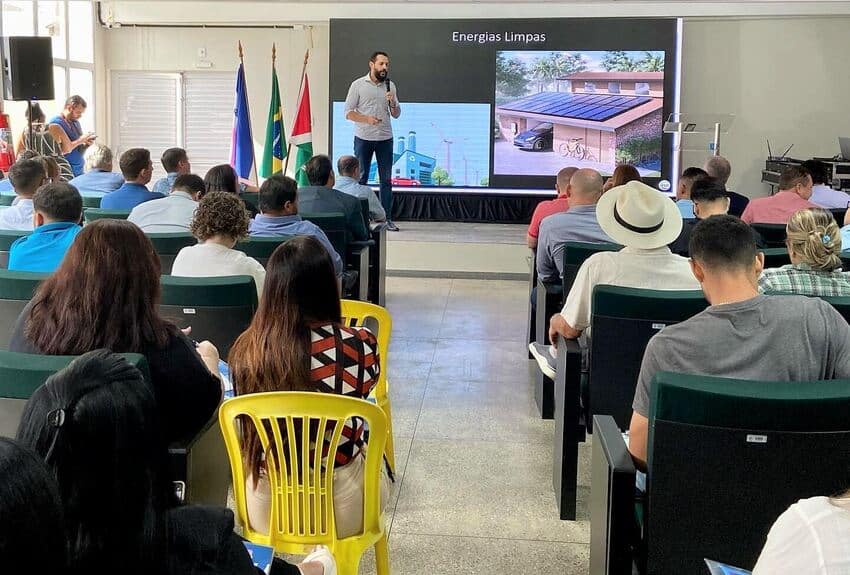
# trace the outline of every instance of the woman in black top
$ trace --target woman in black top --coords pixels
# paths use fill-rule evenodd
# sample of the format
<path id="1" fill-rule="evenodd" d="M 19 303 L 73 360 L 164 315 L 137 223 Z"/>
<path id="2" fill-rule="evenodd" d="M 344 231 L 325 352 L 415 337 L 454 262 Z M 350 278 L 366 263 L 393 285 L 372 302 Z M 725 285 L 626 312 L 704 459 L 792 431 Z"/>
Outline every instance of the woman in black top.
<path id="1" fill-rule="evenodd" d="M 204 176 L 205 190 L 201 195 L 202 198 L 207 193 L 217 191 L 231 193 L 239 196 L 243 204 L 248 211 L 252 219 L 259 213 L 257 207 L 251 203 L 246 201 L 242 194 L 244 192 L 248 192 L 255 193 L 259 191 L 257 187 L 249 186 L 240 184 L 238 175 L 232 166 L 228 164 L 223 164 L 212 167 Z"/>
<path id="2" fill-rule="evenodd" d="M 79 355 L 95 349 L 105 348 L 118 353 L 140 353 L 146 357 L 166 439 L 169 443 L 195 436 L 213 416 L 222 397 L 222 389 L 218 371 L 219 353 L 211 343 L 203 342 L 197 347 L 173 324 L 160 317 L 158 310 L 160 295 L 160 263 L 152 244 L 139 228 L 125 220 L 103 219 L 85 226 L 69 249 L 57 271 L 44 281 L 17 321 L 10 345 L 11 351 L 52 355 Z"/>
<path id="3" fill-rule="evenodd" d="M 166 472 L 166 451 L 159 438 L 156 402 L 140 371 L 119 356 L 102 349 L 82 355 L 36 390 L 25 408 L 16 439 L 42 457 L 57 479 L 65 514 L 65 533 L 69 546 L 70 575 L 202 575 L 259 575 L 241 539 L 233 533 L 233 513 L 223 508 L 178 505 Z M 322 564 L 309 563 L 302 569 L 279 561 L 274 564 L 272 574 L 323 573 Z"/>

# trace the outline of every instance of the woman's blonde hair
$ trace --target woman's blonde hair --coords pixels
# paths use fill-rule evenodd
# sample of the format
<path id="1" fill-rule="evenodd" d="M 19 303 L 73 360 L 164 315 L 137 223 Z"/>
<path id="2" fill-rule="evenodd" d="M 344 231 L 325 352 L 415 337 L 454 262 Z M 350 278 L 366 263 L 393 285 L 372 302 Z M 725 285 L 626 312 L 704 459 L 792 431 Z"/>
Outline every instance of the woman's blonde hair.
<path id="1" fill-rule="evenodd" d="M 814 269 L 824 271 L 831 271 L 841 267 L 840 253 L 842 248 L 840 230 L 831 213 L 821 208 L 809 208 L 800 210 L 793 214 L 787 224 L 787 241 L 788 249 L 794 253 L 803 263 L 807 263 Z"/>

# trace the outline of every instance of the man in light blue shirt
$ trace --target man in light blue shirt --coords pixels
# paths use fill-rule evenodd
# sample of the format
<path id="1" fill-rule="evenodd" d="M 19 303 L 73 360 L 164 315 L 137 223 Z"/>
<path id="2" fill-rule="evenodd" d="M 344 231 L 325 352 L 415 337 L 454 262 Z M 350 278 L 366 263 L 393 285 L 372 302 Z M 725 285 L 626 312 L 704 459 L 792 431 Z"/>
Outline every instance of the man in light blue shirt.
<path id="1" fill-rule="evenodd" d="M 173 188 L 176 178 L 181 175 L 191 174 L 191 166 L 185 149 L 176 147 L 167 149 L 163 152 L 161 159 L 162 166 L 166 170 L 167 174 L 164 178 L 157 180 L 153 187 L 153 192 L 162 194 L 167 196 Z"/>
<path id="2" fill-rule="evenodd" d="M 33 220 L 34 230 L 32 234 L 18 239 L 11 246 L 9 255 L 8 270 L 51 273 L 59 267 L 68 249 L 80 231 L 83 211 L 82 198 L 77 189 L 69 184 L 62 182 L 53 182 L 40 187 L 33 197 L 34 213 Z"/>
<path id="3" fill-rule="evenodd" d="M 14 189 L 16 197 L 11 206 L 0 213 L 0 229 L 9 230 L 19 230 L 28 231 L 33 229 L 33 196 L 44 181 L 46 176 L 44 165 L 39 158 L 19 160 L 10 168 L 9 177 Z"/>
<path id="4" fill-rule="evenodd" d="M 835 190 L 828 185 L 828 180 L 826 170 L 826 165 L 822 162 L 815 160 L 808 160 L 802 163 L 804 168 L 809 170 L 813 183 L 812 194 L 808 201 L 818 206 L 827 209 L 846 209 L 850 204 L 850 195 L 840 190 Z"/>
<path id="5" fill-rule="evenodd" d="M 84 156 L 87 172 L 72 179 L 69 183 L 77 189 L 81 196 L 87 196 L 100 197 L 121 187 L 124 183 L 123 175 L 113 172 L 113 154 L 107 146 L 95 143 L 88 148 Z"/>
<path id="6" fill-rule="evenodd" d="M 680 212 L 683 219 L 687 220 L 696 218 L 694 211 L 694 203 L 690 198 L 692 185 L 699 180 L 708 179 L 709 175 L 702 169 L 697 167 L 689 167 L 683 171 L 679 179 L 678 187 L 676 191 L 676 204 Z"/>
<path id="7" fill-rule="evenodd" d="M 116 190 L 105 195 L 101 201 L 101 208 L 112 210 L 131 210 L 138 205 L 144 202 L 165 197 L 164 195 L 150 192 L 146 186 L 151 180 L 153 169 L 149 150 L 141 148 L 131 148 L 123 153 L 119 161 L 119 165 L 125 180 L 124 184 Z"/>
<path id="8" fill-rule="evenodd" d="M 569 211 L 556 213 L 545 218 L 541 221 L 536 260 L 539 279 L 545 282 L 558 282 L 563 274 L 563 246 L 566 241 L 574 241 L 596 243 L 615 243 L 600 227 L 596 214 L 596 204 L 602 194 L 603 178 L 596 170 L 585 168 L 575 172 L 570 180 L 568 196 L 570 205 Z"/>
<path id="9" fill-rule="evenodd" d="M 146 233 L 190 233 L 190 229 L 198 203 L 199 197 L 205 190 L 205 185 L 203 179 L 193 174 L 180 175 L 175 179 L 172 191 L 164 198 L 145 202 L 132 209 L 128 219 L 135 224 Z"/>
<path id="10" fill-rule="evenodd" d="M 355 156 L 349 155 L 339 157 L 337 166 L 339 175 L 335 180 L 334 189 L 361 199 L 368 199 L 369 207 L 369 217 L 372 222 L 381 222 L 386 220 L 386 214 L 378 197 L 369 186 L 359 184 L 360 174 L 359 160 Z"/>
<path id="11" fill-rule="evenodd" d="M 294 179 L 281 175 L 274 175 L 266 180 L 261 187 L 259 193 L 259 204 L 260 212 L 249 224 L 249 235 L 258 237 L 309 235 L 315 237 L 324 245 L 332 259 L 336 275 L 340 276 L 343 271 L 343 264 L 342 260 L 323 231 L 313 223 L 302 219 L 298 214 L 297 184 Z"/>

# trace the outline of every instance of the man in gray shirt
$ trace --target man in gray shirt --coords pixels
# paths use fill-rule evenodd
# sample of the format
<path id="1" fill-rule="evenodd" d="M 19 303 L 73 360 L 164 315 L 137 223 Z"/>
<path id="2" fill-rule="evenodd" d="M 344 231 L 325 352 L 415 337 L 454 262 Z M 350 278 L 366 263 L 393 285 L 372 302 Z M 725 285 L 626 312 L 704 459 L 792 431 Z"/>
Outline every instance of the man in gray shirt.
<path id="1" fill-rule="evenodd" d="M 368 181 L 373 153 L 377 160 L 380 185 L 380 199 L 388 220 L 387 228 L 391 231 L 399 231 L 392 221 L 392 192 L 391 175 L 393 159 L 393 136 L 391 119 L 400 117 L 401 111 L 395 84 L 388 79 L 389 57 L 385 52 L 378 51 L 372 54 L 369 61 L 369 73 L 351 83 L 345 102 L 345 118 L 355 123 L 354 152 L 360 163 L 360 184 L 365 185 Z"/>
<path id="2" fill-rule="evenodd" d="M 334 189 L 361 199 L 367 199 L 369 207 L 369 217 L 372 222 L 381 222 L 386 220 L 386 214 L 377 196 L 370 187 L 359 183 L 360 173 L 359 162 L 356 157 L 349 155 L 344 155 L 339 158 L 337 164 L 339 177 L 337 177 L 334 185 Z"/>
<path id="3" fill-rule="evenodd" d="M 645 351 L 633 404 L 633 414 L 630 427 L 629 448 L 637 463 L 645 468 L 650 404 L 650 387 L 655 374 L 662 371 L 760 381 L 810 381 L 850 377 L 850 328 L 838 312 L 823 300 L 801 296 L 759 296 L 758 279 L 763 267 L 764 255 L 758 251 L 749 227 L 736 217 L 723 215 L 708 217 L 696 225 L 690 239 L 691 268 L 711 306 L 685 322 L 667 327 L 651 339 Z"/>
<path id="4" fill-rule="evenodd" d="M 545 217 L 541 222 L 536 257 L 538 276 L 545 282 L 556 282 L 563 276 L 563 244 L 568 241 L 576 241 L 594 243 L 615 243 L 600 227 L 596 214 L 596 204 L 602 194 L 603 178 L 596 170 L 585 168 L 575 172 L 570 179 L 568 195 L 569 201 L 569 210 Z"/>

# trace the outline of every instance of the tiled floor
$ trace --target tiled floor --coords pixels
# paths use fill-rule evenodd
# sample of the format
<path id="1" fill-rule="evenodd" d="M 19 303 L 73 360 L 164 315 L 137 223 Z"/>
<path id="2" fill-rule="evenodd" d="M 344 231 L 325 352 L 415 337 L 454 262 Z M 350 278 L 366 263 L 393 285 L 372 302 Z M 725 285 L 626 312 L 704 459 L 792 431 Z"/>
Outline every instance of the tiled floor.
<path id="1" fill-rule="evenodd" d="M 578 523 L 558 520 L 551 480 L 553 423 L 541 420 L 536 414 L 528 359 L 523 343 L 527 284 L 523 282 L 445 279 L 389 278 L 387 287 L 388 303 L 395 324 L 388 367 L 394 418 L 398 475 L 386 514 L 390 532 L 390 556 L 393 575 L 488 574 L 582 574 L 587 573 L 589 528 L 585 511 Z M 361 563 L 361 573 L 374 573 L 371 552 Z M 588 485 L 587 475 L 582 473 L 582 484 Z"/>

